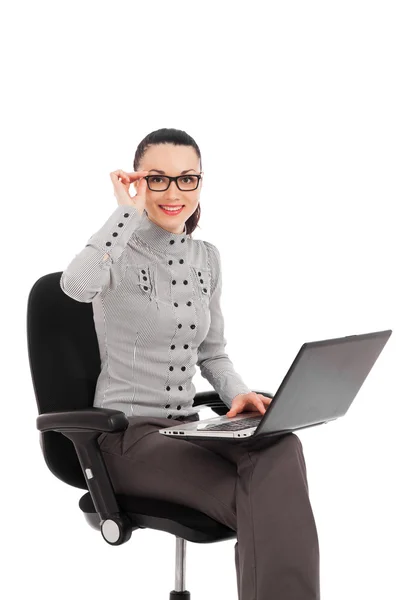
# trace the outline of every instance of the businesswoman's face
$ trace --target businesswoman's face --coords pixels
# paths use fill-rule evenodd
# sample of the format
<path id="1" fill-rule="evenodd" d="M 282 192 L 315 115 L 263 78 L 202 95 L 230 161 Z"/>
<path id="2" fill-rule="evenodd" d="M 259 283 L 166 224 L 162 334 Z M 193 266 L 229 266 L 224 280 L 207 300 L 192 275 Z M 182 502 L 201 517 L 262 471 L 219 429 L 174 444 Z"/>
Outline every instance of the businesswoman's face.
<path id="1" fill-rule="evenodd" d="M 185 223 L 195 211 L 199 202 L 202 185 L 202 178 L 196 190 L 197 178 L 192 176 L 200 173 L 200 160 L 192 146 L 176 146 L 172 144 L 151 145 L 146 151 L 137 170 L 147 170 L 150 178 L 148 182 L 152 189 L 146 188 L 146 203 L 145 207 L 149 219 L 164 229 L 173 233 L 183 233 Z M 180 189 L 176 185 L 177 181 L 171 181 L 167 190 L 168 180 L 163 176 L 178 176 Z M 169 212 L 160 207 L 168 205 L 172 208 L 183 206 L 179 212 Z M 138 181 L 133 184 L 137 192 Z"/>

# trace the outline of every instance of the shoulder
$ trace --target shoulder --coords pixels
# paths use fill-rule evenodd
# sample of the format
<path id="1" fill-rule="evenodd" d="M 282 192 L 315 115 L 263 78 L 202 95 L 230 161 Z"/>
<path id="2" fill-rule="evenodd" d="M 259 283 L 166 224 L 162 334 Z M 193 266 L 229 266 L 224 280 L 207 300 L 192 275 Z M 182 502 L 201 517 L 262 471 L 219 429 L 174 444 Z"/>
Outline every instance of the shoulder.
<path id="1" fill-rule="evenodd" d="M 199 249 L 202 248 L 206 255 L 207 259 L 208 268 L 209 268 L 214 272 L 218 272 L 220 269 L 220 261 L 221 263 L 220 253 L 218 249 L 215 245 L 208 241 L 204 240 L 194 240 L 198 245 Z"/>
<path id="2" fill-rule="evenodd" d="M 217 282 L 221 280 L 221 260 L 220 253 L 218 249 L 215 245 L 208 241 L 204 240 L 196 240 L 197 244 L 198 243 L 205 255 L 205 259 L 210 276 L 211 280 L 211 296 L 212 296 L 216 287 Z"/>

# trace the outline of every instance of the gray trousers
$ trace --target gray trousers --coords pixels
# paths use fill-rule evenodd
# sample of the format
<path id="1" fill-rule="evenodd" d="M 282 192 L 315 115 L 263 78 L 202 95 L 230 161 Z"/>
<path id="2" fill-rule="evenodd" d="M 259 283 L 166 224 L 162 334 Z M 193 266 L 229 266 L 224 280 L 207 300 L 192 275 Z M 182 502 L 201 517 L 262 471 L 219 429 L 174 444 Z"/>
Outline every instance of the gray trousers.
<path id="1" fill-rule="evenodd" d="M 319 557 L 319 545 L 316 525 L 310 503 L 306 469 L 301 441 L 293 432 L 257 441 L 250 439 L 238 443 L 228 440 L 179 440 L 158 433 L 158 429 L 191 420 L 199 420 L 195 414 L 194 418 L 174 419 L 147 417 L 128 417 L 129 425 L 125 432 L 99 435 L 99 444 L 116 493 L 147 496 L 178 503 L 199 510 L 236 531 L 235 560 L 239 600 L 320 600 Z"/>

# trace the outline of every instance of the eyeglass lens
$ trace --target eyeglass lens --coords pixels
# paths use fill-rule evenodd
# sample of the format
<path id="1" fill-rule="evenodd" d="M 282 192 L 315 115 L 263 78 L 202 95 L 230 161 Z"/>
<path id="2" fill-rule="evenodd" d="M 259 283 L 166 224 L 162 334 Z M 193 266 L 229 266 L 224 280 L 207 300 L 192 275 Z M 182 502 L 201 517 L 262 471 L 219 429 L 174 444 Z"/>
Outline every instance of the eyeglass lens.
<path id="1" fill-rule="evenodd" d="M 148 179 L 148 185 L 150 190 L 157 191 L 162 191 L 168 189 L 169 179 L 160 175 L 156 176 L 150 176 Z M 178 186 L 182 191 L 188 191 L 196 189 L 198 182 L 198 178 L 190 175 L 186 175 L 184 176 L 178 177 Z"/>

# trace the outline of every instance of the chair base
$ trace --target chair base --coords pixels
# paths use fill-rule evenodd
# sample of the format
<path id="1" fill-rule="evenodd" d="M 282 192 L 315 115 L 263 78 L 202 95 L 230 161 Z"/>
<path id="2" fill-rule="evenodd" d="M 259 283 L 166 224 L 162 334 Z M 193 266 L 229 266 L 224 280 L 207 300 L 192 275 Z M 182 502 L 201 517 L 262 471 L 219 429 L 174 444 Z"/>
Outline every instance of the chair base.
<path id="1" fill-rule="evenodd" d="M 190 600 L 190 592 L 186 590 L 184 591 L 178 592 L 180 591 L 171 591 L 170 594 L 170 600 L 177 600 L 181 599 Z"/>

